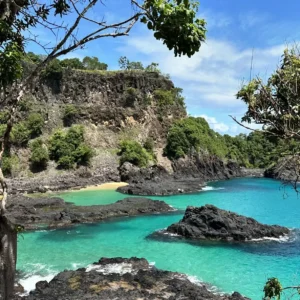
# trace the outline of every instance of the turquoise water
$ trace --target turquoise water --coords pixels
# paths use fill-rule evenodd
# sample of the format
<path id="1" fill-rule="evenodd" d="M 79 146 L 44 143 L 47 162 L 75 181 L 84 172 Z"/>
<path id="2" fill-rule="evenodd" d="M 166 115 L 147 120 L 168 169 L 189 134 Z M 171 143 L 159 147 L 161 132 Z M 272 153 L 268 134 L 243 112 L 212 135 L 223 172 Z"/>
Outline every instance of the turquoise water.
<path id="1" fill-rule="evenodd" d="M 180 219 L 186 206 L 191 205 L 198 206 L 210 203 L 222 208 L 253 217 L 259 221 L 270 224 L 278 224 L 287 226 L 291 228 L 300 228 L 300 201 L 295 192 L 289 189 L 284 190 L 279 182 L 267 179 L 234 179 L 209 184 L 212 190 L 201 192 L 196 194 L 161 197 L 151 197 L 155 199 L 162 199 L 180 211 L 171 214 L 126 218 L 96 224 L 82 225 L 69 229 L 49 231 L 41 231 L 24 234 L 24 238 L 19 238 L 18 261 L 18 268 L 21 272 L 24 279 L 24 284 L 28 286 L 38 280 L 65 269 L 73 269 L 88 265 L 103 256 L 110 257 L 119 256 L 126 257 L 137 256 L 146 258 L 160 268 L 185 273 L 216 286 L 220 291 L 229 292 L 236 290 L 253 299 L 261 299 L 263 295 L 262 289 L 267 278 L 275 276 L 279 278 L 284 285 L 294 285 L 300 283 L 300 240 L 297 233 L 295 238 L 288 242 L 271 242 L 236 244 L 204 243 L 190 243 L 167 236 L 158 240 L 148 235 L 155 231 L 164 228 Z M 97 204 L 106 204 L 127 197 L 112 191 L 82 191 L 60 194 L 67 201 L 73 201 L 78 205 Z"/>

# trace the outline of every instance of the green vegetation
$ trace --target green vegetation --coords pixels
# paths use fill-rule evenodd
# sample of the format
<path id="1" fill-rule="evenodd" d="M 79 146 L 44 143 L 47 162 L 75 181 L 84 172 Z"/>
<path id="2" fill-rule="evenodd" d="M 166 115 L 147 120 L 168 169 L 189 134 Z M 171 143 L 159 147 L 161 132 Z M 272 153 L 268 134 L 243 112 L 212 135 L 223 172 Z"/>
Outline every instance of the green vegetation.
<path id="1" fill-rule="evenodd" d="M 36 139 L 30 144 L 31 154 L 30 158 L 31 168 L 34 171 L 40 171 L 46 169 L 49 159 L 49 155 L 48 150 L 46 146 L 41 139 Z"/>
<path id="2" fill-rule="evenodd" d="M 201 152 L 205 154 L 213 154 L 222 157 L 226 157 L 226 146 L 224 142 L 223 137 L 219 134 L 210 129 L 208 124 L 205 119 L 201 118 L 188 117 L 188 118 L 175 122 L 169 131 L 167 139 L 167 145 L 163 153 L 171 159 L 177 159 L 184 156 L 184 155 L 191 154 L 195 152 Z"/>
<path id="3" fill-rule="evenodd" d="M 241 165 L 247 167 L 267 168 L 289 153 L 297 152 L 300 145 L 294 140 L 287 141 L 277 138 L 271 138 L 262 132 L 257 131 L 253 132 L 248 135 L 243 134 L 233 137 L 226 134 L 223 136 L 209 128 L 208 123 L 202 118 L 189 117 L 174 123 L 169 130 L 167 140 L 167 144 L 163 153 L 171 159 L 175 159 L 196 153 L 215 155 L 223 159 L 228 159 L 236 161 Z"/>
<path id="4" fill-rule="evenodd" d="M 100 60 L 96 57 L 90 57 L 86 56 L 83 60 L 82 62 L 83 66 L 83 69 L 92 70 L 107 70 L 108 66 L 107 64 L 98 61 Z"/>
<path id="5" fill-rule="evenodd" d="M 38 136 L 42 133 L 42 129 L 44 125 L 44 119 L 41 114 L 37 113 L 32 113 L 28 115 L 27 120 L 22 122 L 16 123 L 12 130 L 11 135 L 11 139 L 10 139 L 12 144 L 18 146 L 26 146 L 29 140 Z M 4 135 L 4 130 L 5 126 L 3 126 L 3 133 Z"/>
<path id="6" fill-rule="evenodd" d="M 28 115 L 26 123 L 28 130 L 29 128 L 31 138 L 37 137 L 38 136 L 42 133 L 42 129 L 44 125 L 44 119 L 41 114 L 37 113 L 32 113 Z"/>
<path id="7" fill-rule="evenodd" d="M 63 113 L 63 121 L 65 126 L 69 126 L 73 124 L 75 121 L 79 113 L 79 109 L 75 106 L 73 104 L 69 104 L 65 106 Z"/>
<path id="8" fill-rule="evenodd" d="M 75 167 L 75 165 L 88 165 L 93 155 L 92 149 L 84 143 L 84 127 L 77 125 L 73 125 L 70 129 L 66 131 L 58 130 L 51 136 L 49 142 L 49 146 L 50 158 L 54 160 L 58 163 L 58 167 L 65 169 L 70 169 Z"/>
<path id="9" fill-rule="evenodd" d="M 148 166 L 150 161 L 155 161 L 153 150 L 151 151 L 148 150 L 139 143 L 135 141 L 131 140 L 125 140 L 120 143 L 118 155 L 120 156 L 120 165 L 121 165 L 125 162 L 129 162 L 139 167 L 146 167 Z"/>
<path id="10" fill-rule="evenodd" d="M 14 170 L 17 169 L 17 168 L 19 164 L 19 160 L 17 156 L 16 155 L 12 155 L 5 153 L 4 157 L 3 155 L 2 165 L 2 169 L 4 176 L 10 175 L 9 176 L 13 175 Z"/>
<path id="11" fill-rule="evenodd" d="M 184 98 L 181 94 L 182 93 L 182 89 L 180 88 L 174 88 L 171 90 L 161 90 L 163 89 L 155 90 L 154 93 L 154 98 L 157 102 L 157 105 L 161 108 L 163 108 L 172 105 L 177 104 L 183 107 L 185 107 Z"/>

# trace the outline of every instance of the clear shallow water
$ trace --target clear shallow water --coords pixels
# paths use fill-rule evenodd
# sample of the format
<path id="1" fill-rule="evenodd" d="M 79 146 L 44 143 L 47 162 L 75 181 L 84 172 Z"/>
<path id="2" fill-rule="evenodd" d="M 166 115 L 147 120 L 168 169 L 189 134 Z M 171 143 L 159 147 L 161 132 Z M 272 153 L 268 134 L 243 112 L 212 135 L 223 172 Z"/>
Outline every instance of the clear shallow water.
<path id="1" fill-rule="evenodd" d="M 119 256 L 126 257 L 137 256 L 146 258 L 160 268 L 185 273 L 212 284 L 222 291 L 229 292 L 236 290 L 254 299 L 261 299 L 263 286 L 268 277 L 278 277 L 284 285 L 298 284 L 300 280 L 300 239 L 297 234 L 293 241 L 282 243 L 277 242 L 247 243 L 242 245 L 232 244 L 206 243 L 191 243 L 168 237 L 158 240 L 148 237 L 154 231 L 164 228 L 180 219 L 186 206 L 191 205 L 198 206 L 210 203 L 222 208 L 253 217 L 259 221 L 270 224 L 278 224 L 294 228 L 300 228 L 300 198 L 290 189 L 283 190 L 279 182 L 267 179 L 234 179 L 234 180 L 218 182 L 209 184 L 213 189 L 195 194 L 163 197 L 150 197 L 154 199 L 162 199 L 174 207 L 183 210 L 172 214 L 148 216 L 121 219 L 90 225 L 81 225 L 67 230 L 41 231 L 24 234 L 24 239 L 19 238 L 18 261 L 18 269 L 21 270 L 25 285 L 28 286 L 44 276 L 66 269 L 74 269 L 87 265 L 103 256 L 110 257 Z M 67 201 L 73 201 L 78 205 L 101 204 L 112 203 L 127 196 L 112 191 L 82 191 L 60 194 Z M 287 198 L 285 192 L 289 193 Z"/>

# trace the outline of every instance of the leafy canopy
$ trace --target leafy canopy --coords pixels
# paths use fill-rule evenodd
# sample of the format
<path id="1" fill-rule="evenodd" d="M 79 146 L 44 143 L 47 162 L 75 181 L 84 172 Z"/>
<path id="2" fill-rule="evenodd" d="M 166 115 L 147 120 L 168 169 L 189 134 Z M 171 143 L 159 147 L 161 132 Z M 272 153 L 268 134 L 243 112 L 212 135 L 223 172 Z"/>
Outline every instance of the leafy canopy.
<path id="1" fill-rule="evenodd" d="M 270 134 L 284 138 L 291 138 L 300 139 L 300 90 L 299 86 L 300 74 L 300 55 L 295 49 L 291 50 L 285 50 L 282 59 L 280 67 L 271 75 L 266 84 L 259 78 L 254 79 L 247 84 L 243 86 L 237 94 L 237 98 L 245 102 L 248 107 L 247 111 L 243 117 L 242 121 L 250 123 L 262 124 L 264 131 Z"/>

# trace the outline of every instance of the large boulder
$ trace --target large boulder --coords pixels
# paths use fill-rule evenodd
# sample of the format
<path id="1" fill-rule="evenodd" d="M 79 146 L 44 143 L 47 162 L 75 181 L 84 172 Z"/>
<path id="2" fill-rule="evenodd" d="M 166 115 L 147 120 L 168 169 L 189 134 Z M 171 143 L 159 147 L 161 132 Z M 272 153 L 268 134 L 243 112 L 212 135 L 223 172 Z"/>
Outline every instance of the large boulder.
<path id="1" fill-rule="evenodd" d="M 261 224 L 252 218 L 247 217 L 228 211 L 220 209 L 212 205 L 206 205 L 201 207 L 187 207 L 183 219 L 177 223 L 173 224 L 167 228 L 167 232 L 189 238 L 205 240 L 244 241 L 267 238 L 279 238 L 290 233 L 289 229 L 281 226 Z"/>
<path id="2" fill-rule="evenodd" d="M 215 300 L 247 300 L 243 296 L 236 292 L 231 295 L 218 295 L 213 293 L 208 290 L 205 284 L 197 284 L 190 282 L 186 275 L 178 273 L 160 270 L 150 265 L 147 260 L 138 258 L 103 258 L 86 269 L 84 268 L 73 271 L 65 271 L 60 273 L 49 282 L 44 281 L 36 283 L 36 289 L 28 296 L 21 299 L 34 300 L 51 300 L 62 299 L 77 300 L 87 299 L 91 300 L 102 299 L 110 300 L 111 299 L 134 300 L 139 299 L 167 299 L 171 300 L 180 299 Z"/>

